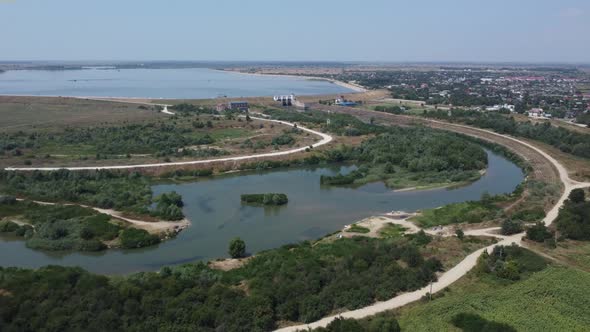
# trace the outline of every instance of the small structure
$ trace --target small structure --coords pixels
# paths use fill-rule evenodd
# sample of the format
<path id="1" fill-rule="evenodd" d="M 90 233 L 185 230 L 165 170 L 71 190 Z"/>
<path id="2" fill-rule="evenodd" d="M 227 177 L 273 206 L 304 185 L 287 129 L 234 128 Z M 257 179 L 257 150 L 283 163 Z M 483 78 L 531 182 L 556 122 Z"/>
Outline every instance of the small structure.
<path id="1" fill-rule="evenodd" d="M 229 102 L 228 104 L 228 108 L 231 110 L 243 111 L 247 112 L 249 110 L 249 106 L 248 102 L 243 101 L 239 101 L 237 102 Z"/>
<path id="2" fill-rule="evenodd" d="M 490 107 L 486 107 L 485 110 L 488 111 L 494 112 L 495 111 L 499 111 L 503 109 L 505 109 L 513 113 L 515 112 L 515 107 L 514 105 L 504 104 L 502 105 L 495 105 Z"/>
<path id="3" fill-rule="evenodd" d="M 226 110 L 227 109 L 227 105 L 223 103 L 221 103 L 216 105 L 216 111 L 218 112 L 222 112 Z"/>
<path id="4" fill-rule="evenodd" d="M 274 96 L 274 101 L 281 102 L 283 106 L 292 106 L 294 102 L 296 99 L 294 95 L 292 94 L 288 95 L 286 95 Z"/>
<path id="5" fill-rule="evenodd" d="M 344 99 L 344 97 L 342 97 L 335 100 L 335 105 L 341 106 L 345 106 L 352 107 L 357 105 L 357 103 Z"/>
<path id="6" fill-rule="evenodd" d="M 532 118 L 545 119 L 547 119 L 551 117 L 551 115 L 550 114 L 546 114 L 542 108 L 534 108 L 528 111 L 528 116 Z"/>

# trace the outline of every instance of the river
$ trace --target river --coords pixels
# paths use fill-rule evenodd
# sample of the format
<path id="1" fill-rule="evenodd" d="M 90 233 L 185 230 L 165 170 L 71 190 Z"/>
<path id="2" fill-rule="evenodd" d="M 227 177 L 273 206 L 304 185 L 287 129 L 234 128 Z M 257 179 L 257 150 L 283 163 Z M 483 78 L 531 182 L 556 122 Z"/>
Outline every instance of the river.
<path id="1" fill-rule="evenodd" d="M 483 193 L 498 194 L 512 192 L 523 179 L 523 172 L 511 162 L 488 151 L 489 166 L 486 174 L 479 180 L 461 188 L 406 192 L 395 192 L 386 188 L 382 183 L 375 183 L 356 188 L 322 187 L 319 180 L 321 175 L 332 175 L 340 171 L 348 171 L 350 167 L 342 166 L 327 168 L 278 170 L 252 173 L 241 173 L 183 184 L 156 185 L 153 189 L 155 194 L 174 190 L 182 194 L 185 204 L 184 212 L 193 225 L 175 239 L 150 248 L 134 250 L 111 250 L 99 253 L 62 253 L 34 251 L 26 248 L 24 241 L 6 237 L 0 237 L 0 266 L 12 266 L 35 268 L 52 264 L 74 266 L 80 266 L 95 273 L 116 274 L 157 270 L 163 266 L 227 257 L 227 247 L 230 239 L 239 236 L 246 241 L 248 252 L 253 253 L 291 243 L 318 238 L 340 229 L 345 225 L 367 217 L 395 210 L 413 211 L 437 207 L 456 202 L 479 199 Z M 246 193 L 260 193 L 277 192 L 288 194 L 290 202 L 287 206 L 271 208 L 245 206 L 240 203 L 240 195 Z"/>
<path id="2" fill-rule="evenodd" d="M 175 69 L 100 69 L 90 69 L 55 71 L 29 70 L 16 70 L 0 73 L 0 95 L 64 96 L 89 97 L 103 97 L 160 98 L 198 99 L 213 98 L 221 96 L 234 97 L 247 97 L 277 95 L 282 94 L 311 95 L 335 94 L 352 92 L 353 91 L 328 81 L 280 76 L 247 75 L 213 70 L 204 68 Z"/>

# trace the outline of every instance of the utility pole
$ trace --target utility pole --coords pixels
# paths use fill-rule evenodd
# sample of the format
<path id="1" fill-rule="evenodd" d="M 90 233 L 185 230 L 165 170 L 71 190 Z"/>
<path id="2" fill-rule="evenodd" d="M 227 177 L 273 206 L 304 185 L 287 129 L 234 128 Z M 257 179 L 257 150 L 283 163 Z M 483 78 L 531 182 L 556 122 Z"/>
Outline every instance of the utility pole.
<path id="1" fill-rule="evenodd" d="M 432 292 L 433 282 L 431 279 L 430 288 L 430 294 L 429 292 L 430 297 L 430 301 L 432 301 Z"/>

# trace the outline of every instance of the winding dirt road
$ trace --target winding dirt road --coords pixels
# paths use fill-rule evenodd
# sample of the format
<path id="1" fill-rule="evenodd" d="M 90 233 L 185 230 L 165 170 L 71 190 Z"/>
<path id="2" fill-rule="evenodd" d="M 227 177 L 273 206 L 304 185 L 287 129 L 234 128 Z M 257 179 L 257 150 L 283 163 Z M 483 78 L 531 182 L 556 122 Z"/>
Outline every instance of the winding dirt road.
<path id="1" fill-rule="evenodd" d="M 12 171 L 54 171 L 62 169 L 65 169 L 73 171 L 86 170 L 117 170 L 128 169 L 151 168 L 170 166 L 177 166 L 203 164 L 207 164 L 216 162 L 237 161 L 273 157 L 287 155 L 305 151 L 309 146 L 283 151 L 267 153 L 213 159 L 189 161 L 145 164 L 131 165 L 107 166 L 73 167 L 29 167 L 17 168 L 11 167 L 5 168 L 5 170 Z M 300 126 L 296 128 L 321 137 L 320 141 L 311 145 L 314 148 L 330 143 L 333 139 L 333 137 L 327 134 L 304 127 Z M 284 121 L 267 119 L 260 117 L 251 117 L 252 119 L 281 124 L 293 127 L 295 124 Z M 168 114 L 175 114 L 168 111 Z"/>

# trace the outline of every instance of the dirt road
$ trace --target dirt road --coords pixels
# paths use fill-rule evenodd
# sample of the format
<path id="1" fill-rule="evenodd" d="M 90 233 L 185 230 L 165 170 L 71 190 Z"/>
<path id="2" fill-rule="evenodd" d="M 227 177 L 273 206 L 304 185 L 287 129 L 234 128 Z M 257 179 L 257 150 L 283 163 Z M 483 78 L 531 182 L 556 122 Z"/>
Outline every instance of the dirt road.
<path id="1" fill-rule="evenodd" d="M 71 167 L 29 167 L 17 168 L 13 167 L 5 168 L 5 170 L 12 171 L 53 171 L 61 169 L 65 169 L 74 171 L 85 170 L 114 170 L 129 169 L 152 168 L 171 166 L 176 166 L 202 164 L 231 161 L 235 161 L 273 157 L 287 155 L 302 152 L 306 150 L 309 146 L 283 151 L 258 154 L 203 160 L 176 162 L 146 164 L 109 166 Z M 313 149 L 329 143 L 333 140 L 333 137 L 324 133 L 300 126 L 296 127 L 299 129 L 321 137 L 320 141 L 311 145 Z M 250 117 L 253 119 L 269 122 L 277 123 L 293 127 L 295 124 L 283 121 L 266 119 L 267 118 L 255 117 Z"/>

